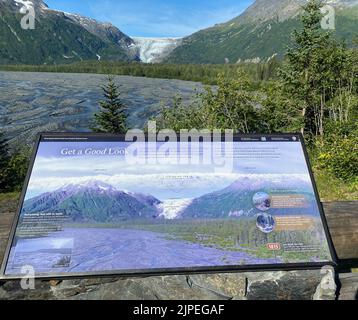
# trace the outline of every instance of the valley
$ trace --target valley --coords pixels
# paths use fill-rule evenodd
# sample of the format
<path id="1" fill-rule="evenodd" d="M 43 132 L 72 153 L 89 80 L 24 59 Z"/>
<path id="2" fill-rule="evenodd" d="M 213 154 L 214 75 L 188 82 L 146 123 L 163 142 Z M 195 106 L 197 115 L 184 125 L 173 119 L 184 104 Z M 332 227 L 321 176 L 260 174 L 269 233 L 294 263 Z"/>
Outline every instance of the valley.
<path id="1" fill-rule="evenodd" d="M 251 181 L 250 185 L 255 186 L 253 191 L 241 178 L 229 188 L 194 199 L 168 199 L 161 201 L 151 194 L 134 192 L 122 191 L 109 184 L 94 180 L 75 184 L 68 184 L 57 190 L 40 194 L 24 201 L 20 218 L 21 226 L 17 231 L 17 248 L 11 259 L 15 265 L 26 264 L 26 260 L 17 261 L 16 252 L 21 252 L 21 259 L 29 259 L 30 255 L 39 259 L 39 268 L 55 268 L 61 262 L 69 260 L 72 255 L 77 262 L 71 262 L 71 270 L 84 271 L 88 269 L 77 269 L 77 265 L 81 265 L 83 261 L 92 261 L 92 257 L 88 256 L 89 252 L 96 252 L 99 247 L 97 259 L 116 264 L 119 269 L 127 269 L 120 264 L 120 255 L 130 256 L 132 251 L 141 252 L 140 261 L 144 263 L 143 269 L 165 267 L 180 267 L 182 263 L 192 266 L 229 265 L 312 261 L 325 261 L 328 255 L 327 248 L 322 240 L 325 236 L 313 207 L 309 213 L 312 220 L 311 228 L 292 230 L 278 229 L 264 234 L 257 226 L 257 211 L 233 217 L 229 214 L 224 215 L 219 203 L 223 203 L 233 209 L 239 210 L 247 205 L 252 206 L 252 194 L 263 186 Z M 283 248 L 274 253 L 266 247 L 267 243 L 298 243 L 304 246 L 311 244 L 310 249 L 294 252 Z M 48 223 L 45 234 L 42 229 L 37 230 L 34 226 L 37 222 L 37 213 L 56 213 L 61 214 Z M 275 217 L 287 217 L 291 214 L 286 208 L 275 213 Z M 50 265 L 43 264 L 41 260 L 44 253 L 51 253 Z M 120 237 L 122 242 L 129 236 L 131 241 L 118 243 L 111 235 Z M 155 256 L 147 260 L 154 250 L 159 250 L 160 260 Z M 106 257 L 106 251 L 119 253 L 114 260 L 112 256 Z M 62 243 L 67 246 L 51 248 L 51 243 Z M 202 204 L 194 210 L 195 217 L 191 216 L 193 211 L 191 206 L 196 203 Z M 78 246 L 90 233 L 93 238 Z M 84 258 L 78 261 L 79 251 L 83 252 Z M 216 199 L 217 204 L 208 201 L 208 197 Z M 34 178 L 29 185 L 31 189 L 36 183 Z M 92 241 L 96 248 L 86 248 Z M 88 264 L 89 270 L 93 269 L 94 265 Z M 176 249 L 174 257 L 171 248 Z M 127 259 L 125 263 L 131 263 L 131 259 Z M 236 192 L 228 194 L 233 188 Z M 218 260 L 211 261 L 211 256 Z M 135 267 L 129 264 L 128 269 Z M 299 213 L 299 207 L 294 212 Z M 272 208 L 271 213 L 277 212 Z M 46 237 L 45 244 L 42 237 Z M 250 197 L 246 199 L 248 192 Z"/>
<path id="2" fill-rule="evenodd" d="M 257 0 L 240 15 L 231 19 L 197 31 L 182 38 L 150 38 L 134 37 L 123 32 L 120 25 L 116 26 L 111 23 L 98 21 L 82 15 L 54 10 L 41 0 L 28 1 L 26 6 L 32 6 L 36 14 L 36 27 L 30 35 L 20 28 L 21 14 L 19 10 L 24 1 L 6 0 L 0 0 L 0 41 L 7 45 L 0 46 L 0 64 L 47 64 L 72 63 L 89 60 L 153 63 L 163 62 L 167 63 L 214 64 L 267 61 L 277 56 L 282 59 L 292 39 L 291 35 L 294 30 L 301 26 L 299 18 L 304 0 Z M 326 2 L 333 8 L 335 15 L 335 29 L 331 31 L 336 38 L 346 41 L 348 45 L 352 46 L 352 42 L 358 31 L 358 0 L 336 0 Z"/>
<path id="3" fill-rule="evenodd" d="M 39 273 L 58 272 L 90 272 L 106 270 L 111 271 L 116 270 L 151 269 L 199 267 L 222 266 L 246 264 L 268 264 L 277 262 L 277 258 L 258 258 L 245 252 L 224 250 L 185 241 L 169 239 L 164 234 L 142 230 L 119 228 L 66 228 L 65 230 L 53 234 L 48 237 L 48 243 L 54 243 L 53 249 L 46 246 L 41 239 L 35 239 L 29 240 L 25 239 L 19 240 L 17 249 L 10 257 L 10 263 L 7 272 L 11 274 L 18 272 L 18 267 L 30 263 L 34 266 Z"/>
<path id="4" fill-rule="evenodd" d="M 79 74 L 33 73 L 9 72 L 0 72 L 0 127 L 6 134 L 12 144 L 19 142 L 33 142 L 38 132 L 45 131 L 68 131 L 89 132 L 93 115 L 99 109 L 98 101 L 102 100 L 101 86 L 106 80 L 106 75 Z M 131 127 L 142 127 L 148 119 L 160 111 L 162 106 L 171 104 L 175 94 L 182 94 L 184 101 L 189 102 L 194 93 L 195 89 L 201 90 L 203 86 L 199 83 L 177 80 L 155 79 L 127 76 L 117 76 L 116 81 L 120 87 L 123 100 L 128 108 L 128 122 Z"/>

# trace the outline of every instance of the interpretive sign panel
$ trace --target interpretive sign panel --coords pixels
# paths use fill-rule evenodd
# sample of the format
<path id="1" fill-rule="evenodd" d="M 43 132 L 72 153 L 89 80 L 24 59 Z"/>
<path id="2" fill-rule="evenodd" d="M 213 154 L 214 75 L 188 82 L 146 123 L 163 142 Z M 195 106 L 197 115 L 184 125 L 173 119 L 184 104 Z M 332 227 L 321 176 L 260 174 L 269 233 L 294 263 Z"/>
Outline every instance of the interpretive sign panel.
<path id="1" fill-rule="evenodd" d="M 50 277 L 127 274 L 144 274 L 284 268 L 317 267 L 334 261 L 331 243 L 307 159 L 302 137 L 298 134 L 260 136 L 256 135 L 239 135 L 227 140 L 222 137 L 216 142 L 214 135 L 195 141 L 179 138 L 175 141 L 150 142 L 123 136 L 80 134 L 42 134 L 39 139 L 25 186 L 2 270 L 2 278 L 19 278 L 25 268 L 32 267 L 37 277 Z"/>

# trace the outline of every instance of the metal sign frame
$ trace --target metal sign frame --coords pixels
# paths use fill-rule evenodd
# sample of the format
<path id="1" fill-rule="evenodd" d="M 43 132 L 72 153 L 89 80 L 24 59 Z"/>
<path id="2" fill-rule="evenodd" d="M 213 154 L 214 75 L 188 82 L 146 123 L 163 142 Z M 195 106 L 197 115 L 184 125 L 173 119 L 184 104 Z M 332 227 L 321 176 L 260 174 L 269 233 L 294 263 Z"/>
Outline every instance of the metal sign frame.
<path id="1" fill-rule="evenodd" d="M 297 137 L 301 144 L 313 189 L 320 216 L 329 248 L 332 260 L 329 262 L 287 263 L 270 264 L 209 267 L 172 268 L 152 269 L 144 269 L 92 272 L 83 272 L 43 274 L 34 275 L 36 279 L 57 279 L 59 280 L 73 278 L 106 277 L 137 277 L 162 275 L 210 273 L 227 272 L 225 273 L 248 271 L 275 271 L 282 270 L 287 271 L 291 270 L 314 269 L 319 269 L 327 265 L 337 267 L 337 257 L 322 206 L 319 196 L 312 169 L 310 164 L 306 147 L 304 143 L 304 136 L 300 133 L 284 133 L 280 134 L 238 134 L 234 135 L 234 142 L 240 141 L 244 138 L 252 138 L 265 137 L 270 138 Z M 9 238 L 0 271 L 0 280 L 14 280 L 21 279 L 24 275 L 6 275 L 5 272 L 20 216 L 32 171 L 40 142 L 48 140 L 52 141 L 56 140 L 61 141 L 84 141 L 95 138 L 103 142 L 111 141 L 122 142 L 126 141 L 124 134 L 117 135 L 97 133 L 40 133 L 37 139 L 26 178 L 24 184 L 16 214 L 13 222 Z M 223 134 L 222 141 L 225 141 Z M 179 143 L 181 138 L 178 138 Z"/>

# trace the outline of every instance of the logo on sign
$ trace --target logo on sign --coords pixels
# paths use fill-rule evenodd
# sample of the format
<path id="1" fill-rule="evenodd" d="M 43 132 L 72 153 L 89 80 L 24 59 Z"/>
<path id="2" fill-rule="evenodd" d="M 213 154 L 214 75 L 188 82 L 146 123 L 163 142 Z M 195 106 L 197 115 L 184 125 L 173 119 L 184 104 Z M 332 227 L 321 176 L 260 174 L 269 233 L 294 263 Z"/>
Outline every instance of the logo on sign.
<path id="1" fill-rule="evenodd" d="M 273 251 L 277 251 L 281 249 L 281 247 L 280 243 L 268 243 L 267 245 L 267 249 Z"/>

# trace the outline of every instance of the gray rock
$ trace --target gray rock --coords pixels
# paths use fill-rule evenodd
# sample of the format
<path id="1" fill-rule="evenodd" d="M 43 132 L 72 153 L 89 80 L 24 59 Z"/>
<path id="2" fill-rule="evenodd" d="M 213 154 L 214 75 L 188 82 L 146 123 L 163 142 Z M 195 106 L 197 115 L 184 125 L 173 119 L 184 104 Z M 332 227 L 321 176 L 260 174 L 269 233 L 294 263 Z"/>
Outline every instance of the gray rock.
<path id="1" fill-rule="evenodd" d="M 68 298 L 77 300 L 88 299 L 123 300 L 228 300 L 237 297 L 244 298 L 246 279 L 238 275 L 231 275 L 222 274 L 218 275 L 211 275 L 189 276 L 182 275 L 172 276 L 163 276 L 143 278 L 121 279 L 112 280 L 110 279 L 103 280 L 98 279 L 91 282 L 87 280 L 78 282 L 69 281 L 65 281 L 56 286 L 52 287 L 53 296 L 59 299 L 64 299 Z M 191 278 L 194 278 L 195 284 Z"/>
<path id="2" fill-rule="evenodd" d="M 196 287 L 200 289 L 204 292 L 210 292 L 217 297 L 215 299 L 241 299 L 245 298 L 246 290 L 246 277 L 241 274 L 233 273 L 231 274 L 216 274 L 208 275 L 208 274 L 188 276 L 188 282 L 191 287 L 194 288 Z"/>
<path id="3" fill-rule="evenodd" d="M 306 270 L 302 271 L 278 272 L 254 273 L 247 273 L 248 281 L 248 288 L 246 296 L 248 300 L 312 300 L 324 276 L 330 277 L 330 281 L 335 283 L 334 276 L 334 272 L 327 275 L 320 270 Z M 331 299 L 335 299 L 335 291 L 333 292 L 327 292 L 327 293 Z"/>
<path id="4" fill-rule="evenodd" d="M 323 276 L 320 283 L 317 288 L 313 298 L 315 300 L 334 300 L 336 296 L 337 286 L 335 282 L 334 274 L 335 274 L 333 267 L 326 267 L 321 269 L 321 275 Z"/>
<path id="5" fill-rule="evenodd" d="M 36 290 L 23 290 L 20 285 L 20 281 L 10 281 L 8 282 L 0 283 L 0 300 L 37 300 L 52 299 L 53 295 L 51 291 L 49 282 L 37 281 L 35 286 Z"/>
<path id="6" fill-rule="evenodd" d="M 239 300 L 245 299 L 250 300 L 287 300 L 335 299 L 334 269 L 326 268 L 322 270 L 310 270 L 283 272 L 256 272 L 189 275 L 157 276 L 142 278 L 96 278 L 77 280 L 51 281 L 36 281 L 34 290 L 22 290 L 18 281 L 0 282 L 0 299 L 51 299 L 92 300 L 96 299 L 117 300 Z"/>

